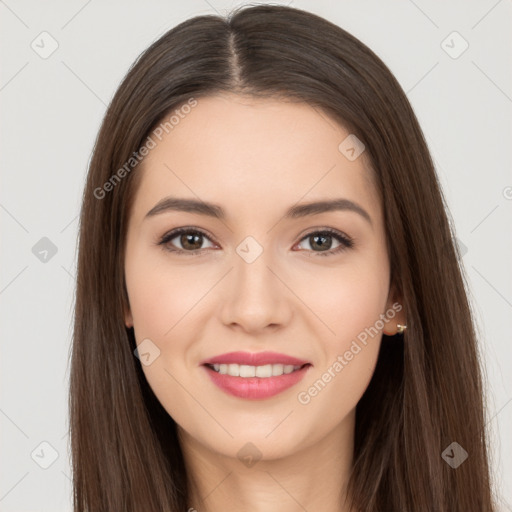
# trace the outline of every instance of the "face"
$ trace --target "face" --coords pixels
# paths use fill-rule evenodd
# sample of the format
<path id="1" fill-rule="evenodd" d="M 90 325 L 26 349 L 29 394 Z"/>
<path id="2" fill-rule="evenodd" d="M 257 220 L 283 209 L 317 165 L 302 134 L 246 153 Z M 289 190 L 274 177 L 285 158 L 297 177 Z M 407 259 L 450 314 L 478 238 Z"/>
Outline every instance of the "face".
<path id="1" fill-rule="evenodd" d="M 389 291 L 390 273 L 382 211 L 363 153 L 357 158 L 338 148 L 350 133 L 324 114 L 306 104 L 220 95 L 199 99 L 196 106 L 159 140 L 136 172 L 142 173 L 130 214 L 125 253 L 125 274 L 129 303 L 125 318 L 144 354 L 142 367 L 150 387 L 186 437 L 217 454 L 234 458 L 247 442 L 257 447 L 263 458 L 278 458 L 310 446 L 343 427 L 353 413 L 373 374 L 383 330 L 396 333 L 396 323 L 404 323 Z M 339 209 L 305 211 L 300 205 L 344 199 Z M 183 208 L 165 198 L 195 200 L 202 208 Z M 220 366 L 212 368 L 202 363 L 220 355 Z M 269 359 L 250 359 L 261 352 L 273 352 Z M 244 351 L 246 358 L 235 355 L 231 360 L 222 354 Z M 250 377 L 217 373 L 216 369 Z M 286 362 L 282 355 L 299 359 Z M 216 204 L 212 212 L 204 204 Z"/>

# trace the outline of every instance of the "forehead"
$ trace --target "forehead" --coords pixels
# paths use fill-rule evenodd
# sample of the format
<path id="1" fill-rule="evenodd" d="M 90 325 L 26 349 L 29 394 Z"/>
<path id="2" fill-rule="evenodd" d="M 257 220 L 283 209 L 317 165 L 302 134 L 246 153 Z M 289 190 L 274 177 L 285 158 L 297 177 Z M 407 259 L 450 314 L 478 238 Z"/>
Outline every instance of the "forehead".
<path id="1" fill-rule="evenodd" d="M 155 145 L 144 159 L 137 172 L 142 173 L 136 202 L 144 202 L 146 207 L 168 194 L 199 198 L 231 205 L 238 210 L 251 209 L 263 205 L 289 205 L 301 201 L 344 197 L 355 200 L 367 209 L 375 211 L 377 199 L 365 153 L 351 162 L 340 149 L 340 145 L 351 133 L 322 111 L 307 104 L 273 99 L 264 99 L 228 94 L 198 98 L 196 105 L 164 129 L 160 129 L 158 138 L 152 135 Z"/>

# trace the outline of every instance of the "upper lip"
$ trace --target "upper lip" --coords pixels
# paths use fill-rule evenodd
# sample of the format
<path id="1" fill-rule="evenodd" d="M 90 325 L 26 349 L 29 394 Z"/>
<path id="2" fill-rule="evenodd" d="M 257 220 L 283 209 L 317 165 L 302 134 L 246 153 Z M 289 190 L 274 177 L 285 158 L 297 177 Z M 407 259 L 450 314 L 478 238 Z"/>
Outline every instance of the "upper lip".
<path id="1" fill-rule="evenodd" d="M 283 354 L 269 351 L 263 352 L 253 353 L 237 351 L 238 352 L 230 352 L 207 359 L 201 362 L 201 365 L 226 364 L 237 364 L 253 366 L 260 366 L 270 364 L 278 364 L 298 366 L 302 366 L 309 363 L 308 361 L 299 359 L 298 358 Z"/>

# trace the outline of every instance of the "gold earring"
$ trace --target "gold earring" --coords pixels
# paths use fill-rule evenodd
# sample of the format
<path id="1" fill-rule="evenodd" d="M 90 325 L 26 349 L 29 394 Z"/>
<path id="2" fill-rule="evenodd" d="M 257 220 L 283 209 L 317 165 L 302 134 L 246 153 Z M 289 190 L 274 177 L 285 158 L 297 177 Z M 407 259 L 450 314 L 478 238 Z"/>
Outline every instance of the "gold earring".
<path id="1" fill-rule="evenodd" d="M 407 325 L 405 325 L 397 324 L 397 333 L 399 334 L 403 334 L 403 332 L 407 329 Z"/>

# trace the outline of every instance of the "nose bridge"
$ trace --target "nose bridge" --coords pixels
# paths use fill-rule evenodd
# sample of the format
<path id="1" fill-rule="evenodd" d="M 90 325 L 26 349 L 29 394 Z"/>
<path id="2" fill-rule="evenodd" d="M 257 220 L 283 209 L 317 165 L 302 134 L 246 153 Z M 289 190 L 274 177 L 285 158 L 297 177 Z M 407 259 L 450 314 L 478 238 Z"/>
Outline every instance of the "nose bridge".
<path id="1" fill-rule="evenodd" d="M 271 250 L 258 241 L 254 236 L 247 236 L 235 249 L 236 254 L 234 260 L 235 269 L 234 276 L 236 283 L 236 287 L 240 293 L 240 300 L 247 296 L 258 295 L 262 293 L 271 295 L 274 288 L 274 283 L 275 277 L 269 268 L 273 266 L 271 254 Z"/>
<path id="2" fill-rule="evenodd" d="M 283 294 L 285 288 L 274 273 L 274 264 L 271 250 L 266 248 L 252 236 L 248 236 L 236 247 L 233 262 L 234 267 L 230 280 L 228 298 L 224 306 L 223 317 L 224 322 L 228 324 L 236 323 L 248 329 L 255 329 L 264 327 L 269 324 L 278 324 L 283 322 L 286 309 L 286 298 Z"/>

